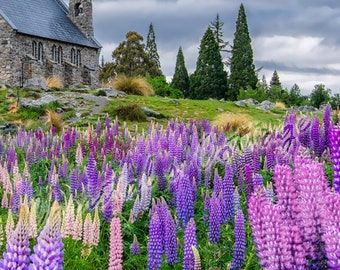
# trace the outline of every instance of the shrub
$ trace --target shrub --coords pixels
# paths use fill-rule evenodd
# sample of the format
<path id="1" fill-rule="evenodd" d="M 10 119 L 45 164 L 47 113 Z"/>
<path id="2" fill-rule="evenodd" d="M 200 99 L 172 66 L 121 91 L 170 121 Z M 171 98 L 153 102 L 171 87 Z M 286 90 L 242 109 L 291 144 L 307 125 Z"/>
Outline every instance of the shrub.
<path id="1" fill-rule="evenodd" d="M 122 91 L 128 94 L 140 95 L 145 96 L 149 96 L 154 95 L 154 91 L 151 85 L 147 82 L 145 78 L 141 77 L 129 77 L 125 75 L 121 74 L 123 75 L 119 75 L 108 85 L 115 89 Z"/>
<path id="2" fill-rule="evenodd" d="M 95 95 L 98 96 L 107 96 L 106 92 L 103 90 L 98 90 Z"/>
<path id="3" fill-rule="evenodd" d="M 62 130 L 63 126 L 63 122 L 60 115 L 54 111 L 49 109 L 46 112 L 46 118 L 47 116 L 46 124 L 47 124 L 54 127 L 56 130 L 56 132 L 60 132 Z"/>
<path id="4" fill-rule="evenodd" d="M 118 116 L 119 119 L 125 120 L 143 122 L 141 121 L 146 121 L 146 115 L 139 105 L 135 104 L 131 104 L 127 105 L 121 105 L 114 109 L 114 112 L 116 116 Z"/>
<path id="5" fill-rule="evenodd" d="M 159 76 L 154 78 L 152 78 L 149 76 L 147 76 L 147 80 L 149 84 L 153 87 L 154 90 L 156 95 L 178 99 L 179 98 L 184 98 L 183 93 L 181 90 L 170 87 L 163 76 Z"/>

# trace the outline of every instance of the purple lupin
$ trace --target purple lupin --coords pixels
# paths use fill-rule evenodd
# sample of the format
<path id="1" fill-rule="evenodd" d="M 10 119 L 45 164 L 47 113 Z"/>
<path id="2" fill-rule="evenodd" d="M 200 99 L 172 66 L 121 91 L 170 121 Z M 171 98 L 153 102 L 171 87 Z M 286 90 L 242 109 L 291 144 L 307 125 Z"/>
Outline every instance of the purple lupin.
<path id="1" fill-rule="evenodd" d="M 183 265 L 183 269 L 186 270 L 191 270 L 195 268 L 195 258 L 194 254 L 192 250 L 192 246 L 196 247 L 197 249 L 196 227 L 195 221 L 191 217 L 186 226 L 184 237 L 184 248 Z"/>
<path id="2" fill-rule="evenodd" d="M 235 270 L 237 269 L 241 269 L 244 263 L 245 257 L 246 242 L 245 223 L 245 219 L 242 210 L 238 210 L 236 214 L 234 231 L 235 241 L 234 247 L 233 258 L 232 262 L 231 269 Z"/>

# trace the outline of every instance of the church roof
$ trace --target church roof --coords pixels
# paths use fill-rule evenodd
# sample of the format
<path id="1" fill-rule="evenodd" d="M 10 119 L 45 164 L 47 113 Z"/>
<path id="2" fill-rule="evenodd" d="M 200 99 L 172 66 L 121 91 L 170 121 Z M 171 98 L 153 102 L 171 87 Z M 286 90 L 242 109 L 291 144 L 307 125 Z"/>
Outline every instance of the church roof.
<path id="1" fill-rule="evenodd" d="M 76 26 L 67 15 L 68 9 L 64 2 L 61 0 L 0 0 L 0 14 L 9 24 L 12 28 L 21 33 L 70 43 L 96 48 L 101 48 L 100 44 L 96 41 L 89 40 Z"/>

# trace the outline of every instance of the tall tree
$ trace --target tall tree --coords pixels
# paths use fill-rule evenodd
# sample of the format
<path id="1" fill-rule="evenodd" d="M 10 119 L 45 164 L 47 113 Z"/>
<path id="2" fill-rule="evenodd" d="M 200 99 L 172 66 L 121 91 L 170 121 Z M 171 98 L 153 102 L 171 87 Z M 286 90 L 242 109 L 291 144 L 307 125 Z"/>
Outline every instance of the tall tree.
<path id="1" fill-rule="evenodd" d="M 181 47 L 180 46 L 177 54 L 175 72 L 170 85 L 173 88 L 181 90 L 183 93 L 184 97 L 188 97 L 189 87 L 189 77 L 185 63 L 183 52 Z"/>
<path id="2" fill-rule="evenodd" d="M 224 24 L 224 22 L 221 22 L 220 19 L 218 12 L 214 20 L 214 21 L 211 22 L 209 27 L 210 27 L 213 32 L 216 41 L 219 45 L 220 51 L 228 51 L 225 49 L 229 44 L 229 42 L 224 41 L 223 38 L 223 33 L 222 28 Z"/>
<path id="3" fill-rule="evenodd" d="M 205 33 L 201 40 L 198 59 L 196 65 L 196 69 L 194 73 L 190 78 L 190 90 L 189 97 L 194 99 L 221 98 L 225 98 L 227 87 L 227 74 L 223 68 L 222 58 L 219 50 L 219 46 L 215 39 L 214 35 L 211 29 L 212 28 L 208 28 Z"/>
<path id="4" fill-rule="evenodd" d="M 278 71 L 274 70 L 270 83 L 270 88 L 275 87 L 273 86 L 280 88 L 282 88 L 278 73 L 276 72 Z"/>
<path id="5" fill-rule="evenodd" d="M 330 89 L 326 89 L 324 84 L 318 84 L 316 85 L 315 85 L 313 90 L 310 96 L 310 99 L 311 105 L 317 108 L 321 107 L 320 106 L 320 105 L 325 104 L 330 101 L 330 97 L 331 91 Z"/>
<path id="6" fill-rule="evenodd" d="M 154 77 L 162 75 L 160 62 L 160 58 L 157 50 L 156 39 L 153 26 L 152 22 L 149 26 L 149 31 L 147 36 L 147 40 L 145 50 L 148 56 L 150 61 L 153 63 L 152 68 L 153 69 L 149 70 L 149 73 L 151 77 Z"/>
<path id="7" fill-rule="evenodd" d="M 145 51 L 145 46 L 143 43 L 143 37 L 136 32 L 131 31 L 126 34 L 126 40 L 120 43 L 118 47 L 113 51 L 112 56 L 114 68 L 116 74 L 120 74 L 122 73 L 128 76 L 139 76 L 137 75 L 145 76 L 151 70 L 154 68 L 154 62 L 150 61 L 148 56 Z"/>
<path id="8" fill-rule="evenodd" d="M 241 4 L 240 7 L 236 24 L 236 30 L 234 35 L 234 39 L 232 49 L 232 54 L 230 62 L 230 76 L 229 80 L 230 84 L 230 88 L 228 92 L 228 98 L 235 101 L 239 92 L 240 88 L 246 89 L 250 87 L 255 90 L 258 80 L 255 70 L 255 66 L 253 60 L 253 51 L 251 45 L 251 39 L 249 33 L 245 10 L 243 4 Z"/>

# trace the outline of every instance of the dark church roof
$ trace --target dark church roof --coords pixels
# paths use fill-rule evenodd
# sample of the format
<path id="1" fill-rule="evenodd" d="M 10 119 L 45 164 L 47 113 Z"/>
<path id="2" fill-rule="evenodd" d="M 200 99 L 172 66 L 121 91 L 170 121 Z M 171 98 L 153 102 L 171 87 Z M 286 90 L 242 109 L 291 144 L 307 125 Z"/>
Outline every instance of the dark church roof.
<path id="1" fill-rule="evenodd" d="M 95 48 L 100 48 L 100 44 L 98 42 L 87 39 L 84 34 L 80 31 L 67 15 L 68 10 L 66 4 L 61 0 L 0 0 L 0 15 L 10 24 L 12 28 L 21 33 L 41 37 Z"/>

